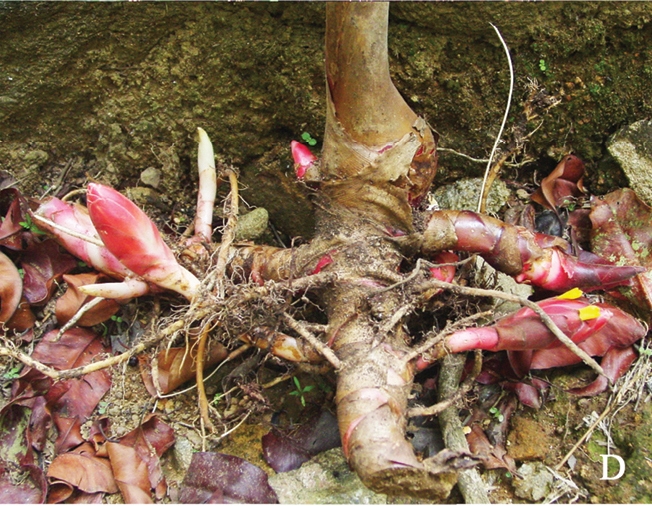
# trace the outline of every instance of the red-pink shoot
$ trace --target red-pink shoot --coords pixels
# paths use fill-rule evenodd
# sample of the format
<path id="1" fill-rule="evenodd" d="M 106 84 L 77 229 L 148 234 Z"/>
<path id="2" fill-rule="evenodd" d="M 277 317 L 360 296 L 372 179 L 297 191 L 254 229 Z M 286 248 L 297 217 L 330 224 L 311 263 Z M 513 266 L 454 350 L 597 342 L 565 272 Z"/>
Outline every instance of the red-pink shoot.
<path id="1" fill-rule="evenodd" d="M 295 173 L 298 179 L 303 179 L 308 169 L 315 163 L 317 159 L 306 146 L 296 141 L 291 141 L 291 150 L 294 162 Z"/>
<path id="2" fill-rule="evenodd" d="M 536 313 L 527 307 L 522 309 L 500 320 L 494 325 L 489 327 L 471 328 L 456 332 L 446 338 L 446 348 L 455 353 L 475 349 L 480 349 L 492 351 L 507 350 L 535 350 L 545 348 L 558 341 Z M 557 298 L 551 298 L 538 303 L 541 308 L 557 325 L 562 331 L 576 343 L 580 343 L 601 329 L 615 313 L 605 305 L 601 305 L 599 314 L 596 318 L 588 319 L 582 319 L 580 311 L 591 304 L 585 299 L 567 300 L 561 300 Z"/>
<path id="3" fill-rule="evenodd" d="M 90 217 L 106 247 L 127 267 L 145 280 L 166 289 L 178 292 L 190 300 L 197 293 L 200 282 L 194 275 L 178 264 L 171 250 L 164 242 L 157 228 L 144 212 L 128 199 L 112 188 L 94 183 L 88 185 L 87 201 Z"/>

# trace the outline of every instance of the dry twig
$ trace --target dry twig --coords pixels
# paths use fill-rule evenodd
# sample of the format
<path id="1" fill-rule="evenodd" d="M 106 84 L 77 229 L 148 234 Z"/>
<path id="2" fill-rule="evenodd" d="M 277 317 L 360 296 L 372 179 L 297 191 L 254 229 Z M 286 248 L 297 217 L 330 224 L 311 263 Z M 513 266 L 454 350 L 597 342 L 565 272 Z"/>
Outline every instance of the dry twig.
<path id="1" fill-rule="evenodd" d="M 78 367 L 60 371 L 35 360 L 23 353 L 7 347 L 0 347 L 0 356 L 9 356 L 21 362 L 26 365 L 35 369 L 56 381 L 61 381 L 82 376 L 97 371 L 117 365 L 126 361 L 131 357 L 138 354 L 155 345 L 165 338 L 170 336 L 181 330 L 185 325 L 184 320 L 179 320 L 170 325 L 151 338 L 138 344 L 129 350 L 119 355 Z"/>
<path id="2" fill-rule="evenodd" d="M 291 315 L 284 313 L 283 316 L 285 321 L 288 325 L 291 328 L 307 341 L 337 370 L 341 368 L 341 362 L 332 350 L 304 327 L 301 323 L 294 319 Z"/>
<path id="3" fill-rule="evenodd" d="M 468 444 L 462 430 L 462 426 L 457 411 L 454 407 L 450 406 L 442 411 L 439 419 L 447 448 L 460 452 L 469 452 Z M 467 504 L 489 504 L 489 498 L 487 494 L 485 485 L 476 469 L 461 470 L 458 480 L 458 485 Z M 458 387 L 464 364 L 464 356 L 449 356 L 444 359 L 439 384 L 439 399 L 454 397 Z M 476 368 L 481 363 L 476 354 Z"/>
<path id="4" fill-rule="evenodd" d="M 237 177 L 232 169 L 226 169 L 224 173 L 228 176 L 231 187 L 229 210 L 227 223 L 224 230 L 221 243 L 219 249 L 216 265 L 211 274 L 212 280 L 209 284 L 209 291 L 211 283 L 217 283 L 218 296 L 219 300 L 224 300 L 225 293 L 224 280 L 227 264 L 232 244 L 234 240 L 237 221 L 239 197 Z M 210 420 L 208 409 L 209 405 L 203 383 L 204 353 L 211 325 L 206 322 L 202 329 L 198 344 L 196 376 L 196 380 L 198 391 L 198 400 L 201 416 L 203 423 L 202 428 L 207 426 L 210 430 L 214 430 L 214 426 Z"/>

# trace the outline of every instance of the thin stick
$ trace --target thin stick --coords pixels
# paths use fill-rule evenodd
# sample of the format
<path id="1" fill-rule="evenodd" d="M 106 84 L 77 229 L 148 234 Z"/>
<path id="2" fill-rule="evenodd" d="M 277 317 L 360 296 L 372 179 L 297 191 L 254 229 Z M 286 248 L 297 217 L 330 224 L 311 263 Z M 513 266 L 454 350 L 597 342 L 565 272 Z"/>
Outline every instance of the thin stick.
<path id="1" fill-rule="evenodd" d="M 560 470 L 561 468 L 579 447 L 590 437 L 593 432 L 600 424 L 614 409 L 617 405 L 621 405 L 613 416 L 632 399 L 625 399 L 627 393 L 636 382 L 640 382 L 644 385 L 649 375 L 649 370 L 644 365 L 639 367 L 646 359 L 641 355 L 638 360 L 634 370 L 630 371 L 621 381 L 620 385 L 616 393 L 611 396 L 604 410 L 599 416 L 591 425 L 584 434 L 565 456 L 555 468 L 556 470 Z"/>
<path id="2" fill-rule="evenodd" d="M 341 367 L 341 362 L 332 350 L 306 329 L 296 320 L 287 313 L 283 313 L 284 319 L 288 326 L 298 333 L 303 338 L 307 341 L 323 356 L 328 360 L 333 367 L 338 371 Z"/>
<path id="3" fill-rule="evenodd" d="M 57 335 L 57 340 L 59 340 L 64 333 L 75 325 L 82 317 L 85 314 L 94 307 L 106 299 L 102 297 L 95 297 L 87 303 L 82 306 L 71 318 L 66 324 L 62 326 Z"/>
<path id="4" fill-rule="evenodd" d="M 509 53 L 509 49 L 497 27 L 491 23 L 490 24 L 496 32 L 506 53 L 508 63 L 510 72 L 510 86 L 506 108 L 500 129 L 493 146 L 486 169 L 478 203 L 477 212 L 482 212 L 483 202 L 486 202 L 486 198 L 485 193 L 488 194 L 488 188 L 485 188 L 490 171 L 494 155 L 503 133 L 504 128 L 506 123 L 511 105 L 514 85 L 514 72 L 511 57 Z"/>
<path id="5" fill-rule="evenodd" d="M 454 451 L 463 452 L 469 452 L 469 447 L 463 432 L 457 409 L 450 406 L 442 411 L 439 419 L 446 447 Z M 458 479 L 458 486 L 467 504 L 490 504 L 487 488 L 476 469 L 461 470 Z M 454 396 L 454 392 L 458 389 L 459 382 L 464 366 L 464 356 L 452 356 L 445 357 L 439 382 L 439 395 L 440 399 Z M 478 360 L 478 354 L 476 354 L 476 366 L 482 362 Z"/>
<path id="6" fill-rule="evenodd" d="M 250 415 L 251 415 L 252 411 L 248 411 L 247 413 L 239 423 L 232 428 L 222 434 L 217 440 L 218 441 L 222 440 L 224 438 L 239 428 L 247 419 Z"/>
<path id="7" fill-rule="evenodd" d="M 608 415 L 611 412 L 613 405 L 608 405 L 603 411 L 600 415 L 588 429 L 584 434 L 564 457 L 556 467 L 555 465 L 555 470 L 559 471 L 566 462 L 584 442 L 588 439 L 595 429 Z"/>
<path id="8" fill-rule="evenodd" d="M 98 238 L 93 237 L 81 234 L 72 230 L 57 224 L 54 222 L 38 215 L 32 212 L 30 215 L 32 219 L 43 223 L 54 229 L 58 230 L 73 237 L 80 239 L 97 246 L 105 249 L 104 243 Z"/>
<path id="9" fill-rule="evenodd" d="M 35 360 L 29 356 L 21 352 L 5 347 L 0 347 L 0 356 L 9 356 L 55 380 L 55 382 L 78 377 L 122 363 L 126 361 L 132 356 L 140 353 L 159 342 L 164 338 L 182 329 L 185 325 L 185 321 L 177 321 L 159 333 L 151 339 L 140 343 L 122 354 L 75 368 L 60 371 Z"/>
<path id="10" fill-rule="evenodd" d="M 426 416 L 434 416 L 438 415 L 458 401 L 473 387 L 476 379 L 480 373 L 482 368 L 482 354 L 481 350 L 476 350 L 473 370 L 471 372 L 460 386 L 450 395 L 446 399 L 428 407 L 419 406 L 409 409 L 407 413 L 407 417 Z M 440 397 L 444 397 L 442 394 Z"/>
<path id="11" fill-rule="evenodd" d="M 404 357 L 404 362 L 407 363 L 418 357 L 426 352 L 444 339 L 448 335 L 452 333 L 459 328 L 466 327 L 475 321 L 490 316 L 493 311 L 485 311 L 458 320 L 452 324 L 447 324 L 443 330 L 428 338 L 421 344 Z"/>
<path id="12" fill-rule="evenodd" d="M 474 158 L 464 153 L 455 150 L 450 148 L 444 148 L 438 146 L 437 149 L 438 152 L 445 152 L 453 154 L 464 158 L 475 163 L 481 163 L 485 164 L 489 162 L 489 159 L 482 159 Z M 508 167 L 519 168 L 532 162 L 532 159 L 529 159 L 516 163 L 505 162 L 504 165 Z M 538 126 L 535 130 L 539 128 Z"/>

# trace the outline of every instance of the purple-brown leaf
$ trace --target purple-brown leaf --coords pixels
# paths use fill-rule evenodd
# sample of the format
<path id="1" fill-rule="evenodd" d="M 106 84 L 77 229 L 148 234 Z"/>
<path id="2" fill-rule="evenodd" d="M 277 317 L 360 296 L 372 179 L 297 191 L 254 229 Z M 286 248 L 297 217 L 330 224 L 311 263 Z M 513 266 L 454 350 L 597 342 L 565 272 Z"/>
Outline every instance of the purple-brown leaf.
<path id="1" fill-rule="evenodd" d="M 618 265 L 642 266 L 648 269 L 636 275 L 628 286 L 618 289 L 630 302 L 644 309 L 649 316 L 652 312 L 652 209 L 640 200 L 631 189 L 622 189 L 611 193 L 602 198 L 593 198 L 590 218 L 594 226 L 591 237 L 592 251 Z"/>
<path id="2" fill-rule="evenodd" d="M 260 504 L 279 503 L 276 494 L 269 484 L 267 474 L 260 468 L 238 457 L 218 453 L 206 452 L 199 452 L 194 454 L 181 488 L 179 499 L 180 503 L 241 503 Z"/>

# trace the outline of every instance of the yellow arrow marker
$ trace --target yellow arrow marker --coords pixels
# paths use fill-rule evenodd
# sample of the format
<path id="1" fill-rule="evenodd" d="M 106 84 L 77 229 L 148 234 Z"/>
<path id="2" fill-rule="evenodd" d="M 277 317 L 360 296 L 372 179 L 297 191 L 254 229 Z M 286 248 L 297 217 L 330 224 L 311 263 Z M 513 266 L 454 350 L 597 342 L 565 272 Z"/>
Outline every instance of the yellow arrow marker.
<path id="1" fill-rule="evenodd" d="M 583 296 L 584 295 L 581 289 L 577 288 L 574 288 L 556 297 L 559 299 L 564 300 L 574 300 L 579 298 Z"/>
<path id="2" fill-rule="evenodd" d="M 583 321 L 599 318 L 600 314 L 600 308 L 594 305 L 590 305 L 578 310 L 580 319 Z"/>

